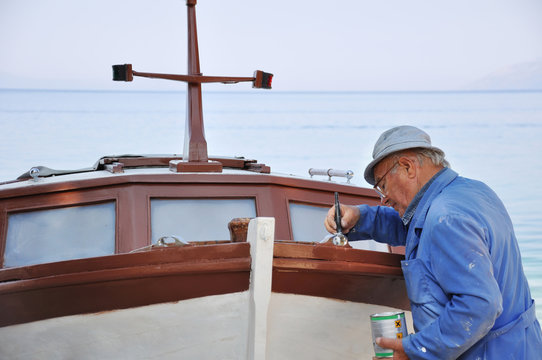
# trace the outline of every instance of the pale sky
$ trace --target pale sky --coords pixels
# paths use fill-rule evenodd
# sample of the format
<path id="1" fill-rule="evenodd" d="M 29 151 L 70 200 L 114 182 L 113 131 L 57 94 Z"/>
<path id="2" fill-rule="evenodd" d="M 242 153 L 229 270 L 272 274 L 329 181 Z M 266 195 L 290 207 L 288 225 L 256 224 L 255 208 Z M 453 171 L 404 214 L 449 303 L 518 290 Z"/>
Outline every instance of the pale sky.
<path id="1" fill-rule="evenodd" d="M 276 90 L 360 91 L 383 90 L 450 90 L 463 89 L 471 83 L 492 73 L 518 64 L 542 61 L 542 0 L 344 0 L 340 1 L 320 0 L 199 0 L 196 8 L 197 14 L 201 70 L 206 75 L 251 76 L 254 70 L 261 69 L 275 74 L 273 86 Z M 185 89 L 185 84 L 166 81 L 136 78 L 132 84 L 111 82 L 111 64 L 132 63 L 136 71 L 186 74 L 186 0 L 100 0 L 84 1 L 62 0 L 0 0 L 0 88 L 111 89 Z M 246 91 L 251 85 L 241 84 L 233 87 Z M 225 85 L 209 85 L 209 90 L 223 89 Z"/>

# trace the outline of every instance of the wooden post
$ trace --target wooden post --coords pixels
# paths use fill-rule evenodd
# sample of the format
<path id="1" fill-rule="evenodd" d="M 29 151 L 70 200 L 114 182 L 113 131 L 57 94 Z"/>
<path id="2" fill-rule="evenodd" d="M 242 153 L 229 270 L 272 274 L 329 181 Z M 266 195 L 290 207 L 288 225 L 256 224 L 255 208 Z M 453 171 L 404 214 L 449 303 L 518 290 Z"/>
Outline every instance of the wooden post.
<path id="1" fill-rule="evenodd" d="M 222 164 L 218 162 L 208 160 L 207 144 L 204 133 L 201 82 L 193 82 L 189 81 L 187 87 L 187 114 L 185 132 L 183 160 L 170 163 L 170 168 L 175 171 L 182 172 L 192 171 L 207 172 L 220 172 L 222 169 Z M 196 17 L 195 8 L 198 0 L 187 0 L 188 46 L 188 75 L 201 76 L 199 58 Z"/>
<path id="2" fill-rule="evenodd" d="M 249 290 L 249 315 L 247 359 L 256 360 L 266 360 L 267 346 L 268 313 L 271 298 L 272 286 L 274 235 L 275 219 L 268 217 L 259 217 L 249 221 L 247 240 L 250 244 L 250 252 L 252 261 Z"/>
<path id="3" fill-rule="evenodd" d="M 187 9 L 188 41 L 188 75 L 160 74 L 133 71 L 131 64 L 113 65 L 113 81 L 132 81 L 134 76 L 166 79 L 187 82 L 187 110 L 185 126 L 185 134 L 183 154 L 183 160 L 170 160 L 169 165 L 170 170 L 174 172 L 222 172 L 222 163 L 218 161 L 212 161 L 208 159 L 207 144 L 204 132 L 202 97 L 201 84 L 213 82 L 234 83 L 249 81 L 253 83 L 254 88 L 271 89 L 273 74 L 257 70 L 253 77 L 204 76 L 200 71 L 199 55 L 195 6 L 198 0 L 186 0 Z"/>

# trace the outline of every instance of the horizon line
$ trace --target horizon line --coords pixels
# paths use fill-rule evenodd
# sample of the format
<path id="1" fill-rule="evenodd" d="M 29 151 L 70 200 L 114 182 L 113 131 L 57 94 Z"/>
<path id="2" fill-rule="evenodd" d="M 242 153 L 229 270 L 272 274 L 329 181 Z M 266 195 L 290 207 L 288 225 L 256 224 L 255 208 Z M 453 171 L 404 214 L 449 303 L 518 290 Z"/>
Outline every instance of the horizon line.
<path id="1" fill-rule="evenodd" d="M 385 93 L 497 93 L 542 92 L 542 89 L 534 89 L 460 89 L 438 90 L 277 90 L 271 89 L 271 93 L 368 93 L 366 94 Z M 47 88 L 4 88 L 0 87 L 0 91 L 16 91 L 71 92 L 107 92 L 130 93 L 186 93 L 186 90 L 152 89 L 93 89 L 67 88 L 63 89 Z M 257 93 L 252 90 L 205 90 L 202 92 L 213 93 L 221 93 L 225 94 L 236 93 Z"/>

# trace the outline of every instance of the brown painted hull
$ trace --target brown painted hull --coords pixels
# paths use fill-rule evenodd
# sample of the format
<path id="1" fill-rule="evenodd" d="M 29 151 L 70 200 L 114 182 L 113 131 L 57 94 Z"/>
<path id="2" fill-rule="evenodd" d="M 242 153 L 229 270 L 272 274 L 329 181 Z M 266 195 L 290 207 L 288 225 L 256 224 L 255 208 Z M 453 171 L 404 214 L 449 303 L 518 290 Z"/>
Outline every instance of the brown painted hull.
<path id="1" fill-rule="evenodd" d="M 409 309 L 409 304 L 400 263 L 404 255 L 353 249 L 326 245 L 310 245 L 290 243 L 286 244 L 275 243 L 273 270 L 273 291 L 277 292 L 316 296 L 372 304 L 388 306 L 403 309 Z"/>

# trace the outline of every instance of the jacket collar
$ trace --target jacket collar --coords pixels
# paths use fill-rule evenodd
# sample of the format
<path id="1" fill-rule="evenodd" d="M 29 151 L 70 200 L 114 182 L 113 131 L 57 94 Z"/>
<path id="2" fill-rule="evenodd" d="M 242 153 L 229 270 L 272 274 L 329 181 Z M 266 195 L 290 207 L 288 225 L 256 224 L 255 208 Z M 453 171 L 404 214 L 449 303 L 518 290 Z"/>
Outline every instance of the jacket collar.
<path id="1" fill-rule="evenodd" d="M 427 189 L 420 200 L 410 224 L 409 229 L 409 234 L 407 238 L 406 251 L 406 258 L 410 259 L 412 252 L 417 248 L 419 241 L 419 233 L 422 228 L 423 230 L 424 223 L 431 204 L 436 197 L 440 194 L 442 190 L 458 177 L 458 174 L 454 171 L 448 168 L 446 168 L 438 174 L 438 175 Z M 413 231 L 415 236 L 411 235 Z"/>
<path id="2" fill-rule="evenodd" d="M 438 178 L 440 174 L 446 170 L 446 168 L 443 168 L 436 173 L 417 193 L 414 198 L 408 206 L 402 218 L 404 225 L 407 226 L 410 222 L 416 211 L 419 204 L 425 193 L 429 188 L 432 183 Z"/>

